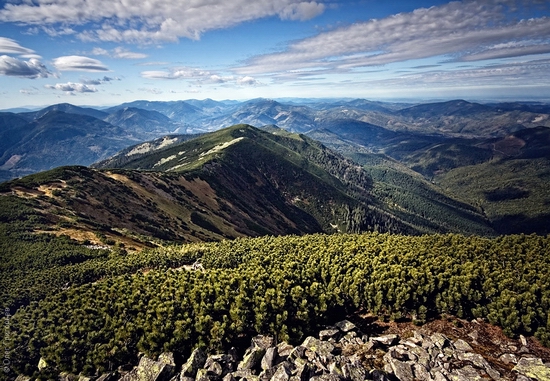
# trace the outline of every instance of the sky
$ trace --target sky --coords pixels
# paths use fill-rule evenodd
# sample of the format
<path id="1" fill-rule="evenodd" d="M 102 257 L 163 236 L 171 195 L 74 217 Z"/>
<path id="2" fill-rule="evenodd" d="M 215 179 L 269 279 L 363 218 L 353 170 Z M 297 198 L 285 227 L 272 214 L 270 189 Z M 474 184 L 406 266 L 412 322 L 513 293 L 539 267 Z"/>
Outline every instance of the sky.
<path id="1" fill-rule="evenodd" d="M 108 106 L 141 99 L 163 101 L 192 99 L 241 100 L 256 98 L 362 98 L 374 100 L 422 100 L 445 99 L 494 100 L 550 100 L 550 6 L 546 0 L 474 0 L 463 1 L 413 0 L 305 0 L 0 0 L 0 109 L 48 105 L 65 102 L 77 105 Z"/>

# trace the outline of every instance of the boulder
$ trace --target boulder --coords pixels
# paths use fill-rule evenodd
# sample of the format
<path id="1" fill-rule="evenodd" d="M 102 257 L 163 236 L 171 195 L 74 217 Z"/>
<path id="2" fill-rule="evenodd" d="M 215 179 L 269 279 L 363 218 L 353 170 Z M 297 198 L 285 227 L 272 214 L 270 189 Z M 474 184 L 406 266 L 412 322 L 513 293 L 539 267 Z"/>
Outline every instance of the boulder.
<path id="1" fill-rule="evenodd" d="M 269 369 L 275 366 L 276 364 L 276 360 L 278 356 L 277 347 L 271 347 L 266 350 L 265 354 L 261 360 L 260 364 L 262 369 L 265 370 Z"/>
<path id="2" fill-rule="evenodd" d="M 550 381 L 550 368 L 544 364 L 540 358 L 521 358 L 512 370 L 520 374 L 539 381 Z"/>
<path id="3" fill-rule="evenodd" d="M 338 322 L 334 325 L 343 332 L 345 333 L 356 329 L 357 328 L 356 325 L 351 322 L 347 320 L 343 320 L 343 321 Z"/>
<path id="4" fill-rule="evenodd" d="M 237 365 L 237 370 L 245 370 L 250 369 L 250 370 L 258 368 L 262 359 L 266 352 L 265 348 L 255 346 L 250 348 L 246 351 L 242 361 Z"/>
<path id="5" fill-rule="evenodd" d="M 181 376 L 180 381 L 184 381 L 182 377 L 196 377 L 198 370 L 202 368 L 206 362 L 207 356 L 205 352 L 199 348 L 193 351 L 191 355 L 187 361 L 182 367 L 181 372 Z"/>
<path id="6" fill-rule="evenodd" d="M 399 336 L 395 334 L 387 334 L 389 335 L 385 335 L 377 337 L 373 337 L 369 339 L 371 341 L 386 347 L 389 346 L 396 344 L 399 340 Z"/>
<path id="7" fill-rule="evenodd" d="M 120 378 L 121 381 L 169 381 L 174 374 L 175 369 L 175 365 L 172 353 L 159 355 L 159 360 L 156 361 L 146 356 L 141 357 L 138 365 L 131 371 Z"/>

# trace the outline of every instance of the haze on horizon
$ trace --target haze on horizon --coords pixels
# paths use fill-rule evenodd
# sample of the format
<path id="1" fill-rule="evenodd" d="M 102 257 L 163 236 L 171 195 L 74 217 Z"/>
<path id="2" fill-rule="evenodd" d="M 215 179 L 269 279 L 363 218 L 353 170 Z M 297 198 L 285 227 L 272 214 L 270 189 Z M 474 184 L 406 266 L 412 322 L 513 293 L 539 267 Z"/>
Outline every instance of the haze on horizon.
<path id="1" fill-rule="evenodd" d="M 548 2 L 541 0 L 392 1 L 298 0 L 198 0 L 194 1 L 126 0 L 8 0 L 0 3 L 0 109 L 66 102 L 81 105 L 111 105 L 141 99 L 164 101 L 194 98 L 233 99 L 300 97 L 308 98 L 433 99 L 550 100 L 550 15 Z"/>

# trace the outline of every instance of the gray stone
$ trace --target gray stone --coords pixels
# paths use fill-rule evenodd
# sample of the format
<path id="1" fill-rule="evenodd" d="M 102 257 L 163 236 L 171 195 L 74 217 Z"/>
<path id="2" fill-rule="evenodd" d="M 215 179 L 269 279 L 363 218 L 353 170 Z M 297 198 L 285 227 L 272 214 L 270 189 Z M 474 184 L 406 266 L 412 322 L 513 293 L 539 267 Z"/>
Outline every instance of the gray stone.
<path id="1" fill-rule="evenodd" d="M 429 353 L 424 348 L 417 346 L 409 348 L 411 349 L 408 350 L 417 357 L 417 362 L 427 368 L 429 368 L 431 363 L 431 359 Z"/>
<path id="2" fill-rule="evenodd" d="M 205 363 L 207 358 L 206 353 L 201 349 L 199 348 L 194 350 L 189 358 L 186 363 L 182 366 L 181 373 L 181 377 L 195 377 L 199 369 L 203 367 Z M 179 379 L 182 381 L 184 380 L 181 378 Z"/>
<path id="3" fill-rule="evenodd" d="M 254 369 L 260 365 L 261 360 L 266 353 L 266 349 L 257 346 L 253 346 L 255 347 L 250 348 L 246 351 L 242 361 L 238 364 L 237 369 L 238 370 L 250 369 Z"/>
<path id="4" fill-rule="evenodd" d="M 297 379 L 301 381 L 305 381 L 309 380 L 312 375 L 313 371 L 313 370 L 308 363 L 301 365 L 297 367 L 293 373 L 293 376 L 297 377 Z"/>
<path id="5" fill-rule="evenodd" d="M 532 379 L 521 374 L 518 374 L 515 380 L 516 381 L 532 381 Z"/>
<path id="6" fill-rule="evenodd" d="M 322 340 L 326 340 L 331 339 L 331 338 L 336 340 L 340 334 L 340 330 L 335 328 L 333 328 L 329 329 L 323 330 L 319 332 L 319 339 Z"/>
<path id="7" fill-rule="evenodd" d="M 539 381 L 550 381 L 550 368 L 545 365 L 540 358 L 521 358 L 513 369 L 513 371 L 517 372 L 525 376 L 535 379 Z"/>
<path id="8" fill-rule="evenodd" d="M 524 346 L 528 346 L 528 342 L 526 338 L 524 337 L 526 336 L 520 335 L 520 341 L 523 347 Z"/>
<path id="9" fill-rule="evenodd" d="M 289 381 L 290 378 L 292 374 L 292 370 L 290 366 L 286 363 L 282 363 L 277 369 L 274 375 L 272 376 L 271 381 Z"/>
<path id="10" fill-rule="evenodd" d="M 278 356 L 277 349 L 277 347 L 271 347 L 266 350 L 265 354 L 262 358 L 261 363 L 261 368 L 264 370 L 272 368 L 275 365 L 277 356 Z"/>
<path id="11" fill-rule="evenodd" d="M 335 324 L 337 328 L 338 328 L 343 332 L 348 332 L 356 329 L 356 328 L 355 324 L 352 323 L 347 320 L 343 320 Z"/>
<path id="12" fill-rule="evenodd" d="M 435 333 L 430 336 L 430 337 L 432 341 L 438 348 L 442 349 L 449 345 L 450 341 L 446 336 L 440 333 Z"/>
<path id="13" fill-rule="evenodd" d="M 453 344 L 455 349 L 459 351 L 466 352 L 472 352 L 473 350 L 473 348 L 465 341 L 461 339 L 457 339 Z"/>
<path id="14" fill-rule="evenodd" d="M 259 335 L 252 338 L 252 346 L 266 350 L 268 348 L 273 346 L 274 345 L 274 341 L 273 337 L 261 335 Z"/>
<path id="15" fill-rule="evenodd" d="M 450 376 L 450 380 L 455 381 L 483 381 L 483 379 L 480 375 L 477 370 L 470 365 L 468 365 L 460 369 L 456 369 L 452 371 Z"/>
<path id="16" fill-rule="evenodd" d="M 236 361 L 232 360 L 235 358 L 231 355 L 227 354 L 215 354 L 217 355 L 212 355 L 208 357 L 203 367 L 211 372 L 223 377 L 227 374 L 232 372 L 234 370 Z"/>
<path id="17" fill-rule="evenodd" d="M 370 338 L 369 340 L 383 345 L 386 346 L 390 346 L 396 344 L 399 340 L 399 336 L 395 334 L 387 334 L 389 335 L 385 335 L 377 337 Z"/>
<path id="18" fill-rule="evenodd" d="M 233 374 L 230 373 L 228 374 L 223 377 L 223 381 L 236 381 L 236 379 L 233 375 Z"/>
<path id="19" fill-rule="evenodd" d="M 369 374 L 369 378 L 367 379 L 370 379 L 374 381 L 389 381 L 389 379 L 386 373 L 380 370 L 376 369 L 373 369 Z"/>
<path id="20" fill-rule="evenodd" d="M 342 372 L 345 379 L 353 381 L 364 381 L 367 375 L 367 370 L 361 363 L 357 362 L 355 363 L 347 363 L 342 366 Z"/>
<path id="21" fill-rule="evenodd" d="M 515 354 L 508 353 L 501 355 L 499 358 L 499 360 L 506 364 L 517 364 L 518 360 L 516 355 Z"/>
<path id="22" fill-rule="evenodd" d="M 414 381 L 414 376 L 411 363 L 402 361 L 389 357 L 389 364 L 391 368 L 393 374 L 401 381 Z"/>
<path id="23" fill-rule="evenodd" d="M 294 348 L 293 346 L 285 342 L 282 342 L 277 345 L 277 351 L 278 359 L 283 361 L 287 359 L 287 358 Z"/>
<path id="24" fill-rule="evenodd" d="M 77 380 L 77 376 L 68 372 L 61 372 L 59 375 L 59 381 L 75 381 Z"/>
<path id="25" fill-rule="evenodd" d="M 440 371 L 437 371 L 433 372 L 433 378 L 432 376 L 433 381 L 448 381 L 448 378 Z"/>
<path id="26" fill-rule="evenodd" d="M 314 376 L 310 378 L 310 381 L 341 381 L 342 379 L 336 375 L 328 373 L 329 374 L 323 374 L 318 376 Z"/>
<path id="27" fill-rule="evenodd" d="M 222 365 L 218 362 L 214 361 L 211 361 L 207 366 L 205 363 L 205 368 L 207 371 L 216 375 L 221 378 L 224 372 Z M 208 364 L 208 359 L 207 362 Z"/>
<path id="28" fill-rule="evenodd" d="M 431 379 L 431 377 L 427 367 L 418 363 L 412 364 L 412 368 L 415 379 L 420 380 L 427 380 Z"/>
<path id="29" fill-rule="evenodd" d="M 527 346 L 523 346 L 519 349 L 519 353 L 522 354 L 526 354 L 530 352 L 528 347 Z"/>
<path id="30" fill-rule="evenodd" d="M 206 369 L 198 369 L 197 374 L 195 380 L 198 381 L 212 381 L 220 379 L 219 375 L 210 372 Z"/>
<path id="31" fill-rule="evenodd" d="M 241 369 L 243 370 L 238 370 L 234 372 L 230 373 L 235 379 L 240 379 L 247 378 L 253 375 L 253 373 L 251 369 Z"/>
<path id="32" fill-rule="evenodd" d="M 131 371 L 120 378 L 121 381 L 168 381 L 174 375 L 175 365 L 172 354 L 166 354 L 160 358 L 161 361 L 156 361 L 144 356 L 140 360 L 138 365 Z"/>
<path id="33" fill-rule="evenodd" d="M 490 368 L 489 364 L 488 363 L 480 354 L 468 352 L 458 352 L 457 356 L 459 360 L 464 361 L 469 361 L 475 366 L 482 369 Z"/>
<path id="34" fill-rule="evenodd" d="M 296 359 L 305 359 L 305 354 L 306 348 L 303 346 L 298 346 L 294 348 L 293 348 L 288 355 L 288 360 L 292 361 L 296 361 Z"/>
<path id="35" fill-rule="evenodd" d="M 329 358 L 331 354 L 334 349 L 334 345 L 328 342 L 317 339 L 309 335 L 304 341 L 302 345 L 304 347 L 315 353 L 316 355 L 325 360 Z"/>

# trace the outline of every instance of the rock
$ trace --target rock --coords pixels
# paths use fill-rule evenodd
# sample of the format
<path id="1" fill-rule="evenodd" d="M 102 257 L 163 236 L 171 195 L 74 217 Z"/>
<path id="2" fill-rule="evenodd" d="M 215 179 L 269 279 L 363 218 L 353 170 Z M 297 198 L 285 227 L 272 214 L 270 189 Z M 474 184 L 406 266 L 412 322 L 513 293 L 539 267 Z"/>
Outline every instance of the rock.
<path id="1" fill-rule="evenodd" d="M 373 369 L 369 374 L 368 380 L 369 379 L 370 379 L 374 381 L 390 381 L 386 373 L 380 370 L 376 369 Z"/>
<path id="2" fill-rule="evenodd" d="M 261 335 L 259 335 L 252 338 L 252 346 L 258 348 L 264 349 L 265 350 L 268 348 L 273 346 L 274 342 L 274 341 L 273 337 Z"/>
<path id="3" fill-rule="evenodd" d="M 455 381 L 485 381 L 480 375 L 477 370 L 470 365 L 468 365 L 460 369 L 456 369 L 452 371 L 450 376 L 450 380 Z"/>
<path id="4" fill-rule="evenodd" d="M 320 331 L 319 334 L 319 339 L 322 340 L 327 340 L 331 339 L 338 340 L 336 339 L 340 336 L 341 332 L 339 329 L 333 328 L 332 329 L 328 329 Z"/>
<path id="5" fill-rule="evenodd" d="M 291 350 L 291 351 L 288 356 L 288 360 L 291 361 L 295 362 L 298 359 L 305 359 L 305 354 L 306 348 L 303 346 L 298 346 Z"/>
<path id="6" fill-rule="evenodd" d="M 310 381 L 342 381 L 339 377 L 333 374 L 323 374 L 319 376 L 314 376 L 310 378 Z"/>
<path id="7" fill-rule="evenodd" d="M 121 381 L 169 381 L 174 374 L 175 369 L 175 365 L 173 357 L 173 354 L 169 353 L 159 356 L 159 361 L 152 360 L 146 356 L 141 357 L 138 365 L 131 371 L 120 378 Z"/>
<path id="8" fill-rule="evenodd" d="M 367 375 L 367 370 L 361 363 L 357 362 L 358 363 L 347 363 L 342 366 L 343 377 L 348 380 L 355 381 L 364 381 Z"/>
<path id="9" fill-rule="evenodd" d="M 449 345 L 450 341 L 446 336 L 440 333 L 435 333 L 430 336 L 430 337 L 432 341 L 438 348 L 442 349 Z"/>
<path id="10" fill-rule="evenodd" d="M 30 381 L 31 379 L 31 377 L 23 375 L 22 376 L 21 374 L 16 377 L 15 381 Z"/>
<path id="11" fill-rule="evenodd" d="M 430 374 L 426 366 L 423 365 L 418 363 L 414 363 L 412 367 L 413 373 L 416 380 L 430 380 L 431 378 Z"/>
<path id="12" fill-rule="evenodd" d="M 77 380 L 77 376 L 68 372 L 61 372 L 59 375 L 59 381 L 75 381 Z"/>
<path id="13" fill-rule="evenodd" d="M 203 367 L 205 363 L 207 358 L 206 354 L 203 350 L 199 349 L 195 349 L 187 361 L 182 367 L 181 372 L 181 376 L 180 381 L 184 381 L 182 377 L 195 377 L 199 369 Z"/>
<path id="14" fill-rule="evenodd" d="M 213 381 L 221 378 L 216 374 L 210 372 L 206 369 L 202 368 L 197 371 L 197 374 L 195 380 L 198 381 Z"/>
<path id="15" fill-rule="evenodd" d="M 528 343 L 526 338 L 524 337 L 526 336 L 520 335 L 520 341 L 523 347 L 524 346 L 528 346 Z"/>
<path id="16" fill-rule="evenodd" d="M 512 370 L 520 374 L 531 378 L 540 381 L 550 381 L 550 368 L 545 365 L 540 358 L 521 358 Z"/>
<path id="17" fill-rule="evenodd" d="M 236 357 L 228 354 L 216 354 L 208 357 L 203 367 L 213 373 L 217 374 L 221 377 L 223 377 L 234 370 L 236 361 Z"/>
<path id="18" fill-rule="evenodd" d="M 276 359 L 278 355 L 277 351 L 277 347 L 271 347 L 266 350 L 265 354 L 262 358 L 261 360 L 261 364 L 260 364 L 262 369 L 265 370 L 272 368 L 275 365 Z"/>
<path id="19" fill-rule="evenodd" d="M 208 363 L 208 359 L 207 362 L 208 365 L 205 364 L 205 369 L 210 373 L 217 375 L 218 377 L 222 377 L 223 373 L 223 368 L 221 364 L 219 362 L 213 361 L 209 364 Z"/>
<path id="20" fill-rule="evenodd" d="M 250 348 L 246 351 L 242 361 L 238 364 L 237 369 L 238 370 L 254 369 L 259 366 L 262 359 L 266 352 L 265 348 L 255 346 L 255 347 Z"/>
<path id="21" fill-rule="evenodd" d="M 285 342 L 282 342 L 277 345 L 277 349 L 278 361 L 282 362 L 286 360 L 294 348 L 293 346 Z"/>
<path id="22" fill-rule="evenodd" d="M 230 374 L 236 379 L 246 379 L 250 378 L 253 374 L 252 370 L 250 369 L 241 369 L 243 370 L 238 370 Z"/>
<path id="23" fill-rule="evenodd" d="M 508 354 L 504 354 L 499 357 L 499 360 L 506 364 L 517 364 L 518 362 L 517 356 L 515 354 L 507 353 Z"/>
<path id="24" fill-rule="evenodd" d="M 347 320 L 343 320 L 335 324 L 337 328 L 338 328 L 343 332 L 345 333 L 356 329 L 356 328 L 355 324 L 352 323 Z"/>
<path id="25" fill-rule="evenodd" d="M 487 361 L 479 354 L 475 353 L 466 352 L 462 353 L 460 351 L 457 355 L 458 359 L 462 361 L 468 361 L 478 368 L 484 369 L 488 367 L 490 367 Z"/>
<path id="26" fill-rule="evenodd" d="M 466 352 L 473 352 L 473 348 L 465 341 L 461 339 L 457 339 L 453 344 L 455 349 L 459 351 Z"/>
<path id="27" fill-rule="evenodd" d="M 39 359 L 38 366 L 38 370 L 41 371 L 47 368 L 49 365 L 46 360 L 42 357 Z"/>
<path id="28" fill-rule="evenodd" d="M 233 376 L 234 375 L 230 373 L 224 376 L 222 381 L 236 381 L 236 378 Z"/>
<path id="29" fill-rule="evenodd" d="M 273 376 L 272 375 L 271 381 L 289 381 L 290 378 L 292 374 L 292 370 L 289 364 L 287 363 L 283 363 L 279 366 L 278 366 L 277 370 Z"/>
<path id="30" fill-rule="evenodd" d="M 385 335 L 377 337 L 370 338 L 369 340 L 383 345 L 386 346 L 390 346 L 396 344 L 399 340 L 399 336 L 395 334 L 387 334 L 389 335 Z"/>
<path id="31" fill-rule="evenodd" d="M 318 356 L 325 361 L 330 357 L 335 346 L 328 342 L 317 339 L 309 335 L 304 341 L 302 345 L 304 347 L 315 353 Z"/>

